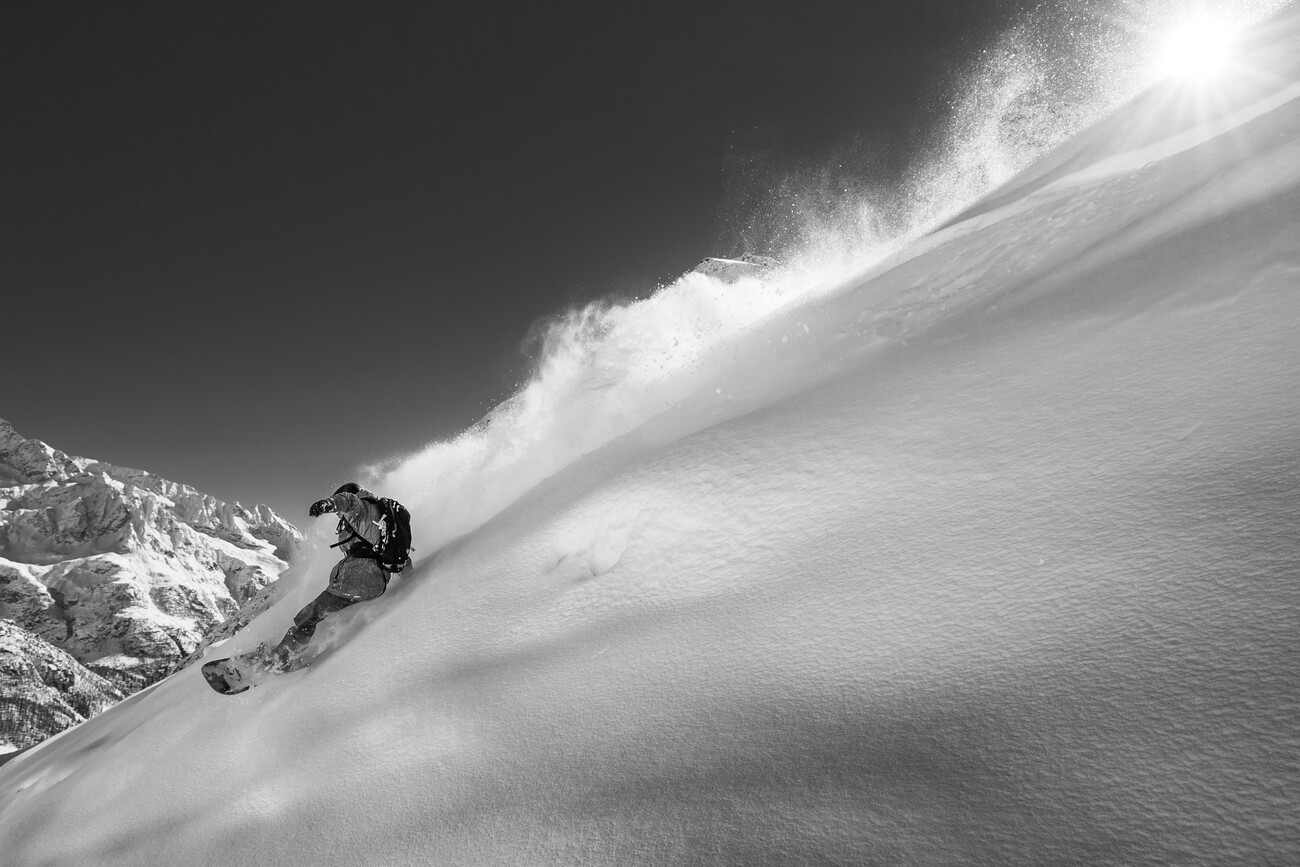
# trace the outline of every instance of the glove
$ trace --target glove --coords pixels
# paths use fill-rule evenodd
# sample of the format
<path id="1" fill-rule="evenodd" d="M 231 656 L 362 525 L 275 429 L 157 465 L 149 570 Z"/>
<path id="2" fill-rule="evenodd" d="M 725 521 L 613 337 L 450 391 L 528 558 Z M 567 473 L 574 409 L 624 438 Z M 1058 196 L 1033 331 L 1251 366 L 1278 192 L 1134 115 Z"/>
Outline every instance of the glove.
<path id="1" fill-rule="evenodd" d="M 326 498 L 313 503 L 309 508 L 308 512 L 310 517 L 317 517 L 322 514 L 335 511 L 335 505 L 332 498 Z"/>

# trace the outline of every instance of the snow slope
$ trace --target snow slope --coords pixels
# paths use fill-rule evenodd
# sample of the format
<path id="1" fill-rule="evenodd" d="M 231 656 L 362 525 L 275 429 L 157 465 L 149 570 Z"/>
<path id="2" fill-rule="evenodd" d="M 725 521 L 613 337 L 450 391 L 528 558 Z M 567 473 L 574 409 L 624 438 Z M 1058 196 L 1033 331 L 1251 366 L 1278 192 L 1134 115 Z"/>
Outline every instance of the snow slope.
<path id="1" fill-rule="evenodd" d="M 1300 607 L 1300 293 L 1300 15 L 1292 12 L 1262 28 L 1243 72 L 1207 104 L 1170 85 L 1147 93 L 942 230 L 799 304 L 774 303 L 738 338 L 685 357 L 670 377 L 645 380 L 665 409 L 649 419 L 609 409 L 646 405 L 633 377 L 576 376 L 571 428 L 556 428 L 508 453 L 490 434 L 544 395 L 524 395 L 476 434 L 480 454 L 439 446 L 391 468 L 379 488 L 415 505 L 424 560 L 382 598 L 339 617 L 315 666 L 238 697 L 218 698 L 188 669 L 0 768 L 0 849 L 9 864 L 594 864 L 1285 863 L 1300 860 L 1300 685 L 1293 648 Z M 234 640 L 248 643 L 276 633 L 325 579 L 321 561 L 316 577 Z M 449 481 L 482 478 L 473 498 Z"/>

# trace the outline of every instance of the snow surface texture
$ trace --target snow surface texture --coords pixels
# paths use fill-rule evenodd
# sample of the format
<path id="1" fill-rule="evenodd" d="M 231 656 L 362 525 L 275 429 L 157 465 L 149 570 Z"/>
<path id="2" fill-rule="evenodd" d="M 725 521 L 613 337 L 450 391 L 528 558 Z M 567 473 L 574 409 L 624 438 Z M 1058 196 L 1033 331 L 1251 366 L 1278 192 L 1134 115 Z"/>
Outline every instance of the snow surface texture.
<path id="1" fill-rule="evenodd" d="M 1050 156 L 961 219 L 797 304 L 776 305 L 726 343 L 678 357 L 664 334 L 667 374 L 571 366 L 572 390 L 526 393 L 458 445 L 441 445 L 391 469 L 377 489 L 412 504 L 422 560 L 381 599 L 349 610 L 319 632 L 325 650 L 312 667 L 231 699 L 214 695 L 191 668 L 0 768 L 0 849 L 13 864 L 795 864 L 1294 863 L 1300 859 L 1300 692 L 1294 650 L 1300 575 L 1300 338 L 1300 15 L 1290 13 L 1261 29 L 1246 59 L 1253 73 L 1224 82 L 1213 104 L 1192 102 L 1173 84 L 1152 91 Z M 324 557 L 301 587 L 219 651 L 224 655 L 276 634 L 325 579 Z M 535 431 L 533 440 L 492 435 L 541 400 L 583 424 Z M 707 332 L 709 300 L 744 288 L 689 275 Z M 625 312 L 587 324 L 616 331 Z M 664 409 L 645 419 L 646 388 Z"/>

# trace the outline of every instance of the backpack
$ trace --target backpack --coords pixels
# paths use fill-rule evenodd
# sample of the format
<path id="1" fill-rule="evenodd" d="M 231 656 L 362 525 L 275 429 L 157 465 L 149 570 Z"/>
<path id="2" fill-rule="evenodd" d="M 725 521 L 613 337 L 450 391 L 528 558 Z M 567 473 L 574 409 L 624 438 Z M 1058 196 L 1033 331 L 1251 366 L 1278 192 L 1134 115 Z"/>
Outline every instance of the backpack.
<path id="1" fill-rule="evenodd" d="M 395 574 L 403 571 L 411 563 L 409 553 L 413 550 L 409 511 L 400 503 L 390 498 L 365 496 L 363 499 L 378 506 L 383 516 L 380 545 L 376 548 L 354 531 L 351 538 L 330 547 L 338 547 L 354 540 L 365 542 L 371 549 L 373 557 L 385 571 Z"/>

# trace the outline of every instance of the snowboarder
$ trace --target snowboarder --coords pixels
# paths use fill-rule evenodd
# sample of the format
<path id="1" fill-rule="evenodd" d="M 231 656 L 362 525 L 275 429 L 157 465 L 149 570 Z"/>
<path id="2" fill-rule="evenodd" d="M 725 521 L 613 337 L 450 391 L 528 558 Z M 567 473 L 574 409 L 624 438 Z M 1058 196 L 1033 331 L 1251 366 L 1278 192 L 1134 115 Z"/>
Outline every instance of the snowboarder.
<path id="1" fill-rule="evenodd" d="M 225 695 L 235 695 L 248 690 L 268 676 L 292 670 L 306 664 L 300 660 L 299 654 L 312 638 L 318 624 L 326 617 L 356 603 L 376 598 L 384 593 L 391 574 L 400 572 L 410 565 L 411 532 L 409 511 L 395 500 L 377 497 L 352 481 L 339 487 L 332 496 L 313 503 L 308 510 L 310 516 L 317 517 L 326 513 L 337 513 L 339 543 L 330 547 L 343 547 L 344 558 L 331 570 L 328 587 L 294 617 L 294 625 L 277 645 L 269 648 L 264 644 L 249 653 L 213 660 L 204 664 L 201 670 L 206 681 L 216 691 Z"/>
<path id="2" fill-rule="evenodd" d="M 345 556 L 331 571 L 327 588 L 295 616 L 294 623 L 278 644 L 268 650 L 268 657 L 274 668 L 283 669 L 308 644 L 318 624 L 326 617 L 351 605 L 376 598 L 384 593 L 392 571 L 401 571 L 402 563 L 395 569 L 386 568 L 380 555 L 394 527 L 388 526 L 388 519 L 380 499 L 354 482 L 348 482 L 338 488 L 332 496 L 313 503 L 307 511 L 312 518 L 331 512 L 339 515 L 337 547 L 341 547 Z"/>

